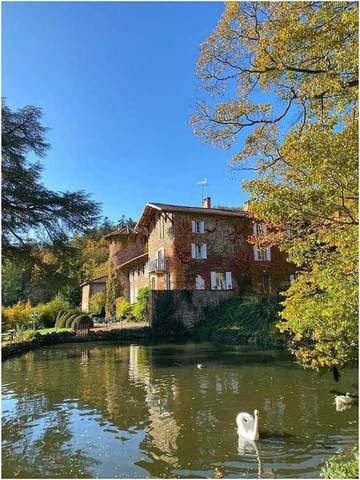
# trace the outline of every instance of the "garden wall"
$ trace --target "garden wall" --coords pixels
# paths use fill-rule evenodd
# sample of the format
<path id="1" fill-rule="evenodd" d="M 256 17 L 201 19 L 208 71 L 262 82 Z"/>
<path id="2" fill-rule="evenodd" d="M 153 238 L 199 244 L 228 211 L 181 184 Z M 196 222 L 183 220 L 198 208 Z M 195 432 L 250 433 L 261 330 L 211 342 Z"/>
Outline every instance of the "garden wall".
<path id="1" fill-rule="evenodd" d="M 195 290 L 151 290 L 149 293 L 149 324 L 154 327 L 163 322 L 167 322 L 182 323 L 187 330 L 191 330 L 204 317 L 204 307 L 214 307 L 228 300 L 234 296 L 234 292 L 229 290 L 225 291 Z"/>

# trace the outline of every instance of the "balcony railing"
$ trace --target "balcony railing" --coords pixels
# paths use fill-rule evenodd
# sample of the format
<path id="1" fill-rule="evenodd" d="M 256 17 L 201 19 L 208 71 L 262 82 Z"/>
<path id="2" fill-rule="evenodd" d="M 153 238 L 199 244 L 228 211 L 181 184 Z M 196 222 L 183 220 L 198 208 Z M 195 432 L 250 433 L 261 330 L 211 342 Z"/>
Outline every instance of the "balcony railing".
<path id="1" fill-rule="evenodd" d="M 164 259 L 155 259 L 148 262 L 147 263 L 145 267 L 145 273 L 154 273 L 158 272 L 160 273 L 166 271 L 166 260 Z"/>

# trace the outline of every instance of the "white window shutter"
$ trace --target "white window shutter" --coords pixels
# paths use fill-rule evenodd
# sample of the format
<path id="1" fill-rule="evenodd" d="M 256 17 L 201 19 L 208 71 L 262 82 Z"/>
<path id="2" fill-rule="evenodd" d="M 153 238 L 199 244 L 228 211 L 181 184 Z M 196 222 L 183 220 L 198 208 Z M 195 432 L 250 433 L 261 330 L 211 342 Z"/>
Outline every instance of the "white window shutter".
<path id="1" fill-rule="evenodd" d="M 195 226 L 195 222 L 193 219 L 192 224 L 192 232 L 196 232 Z"/>
<path id="2" fill-rule="evenodd" d="M 255 223 L 253 223 L 253 235 L 256 236 L 257 236 L 257 224 Z"/>
<path id="3" fill-rule="evenodd" d="M 256 245 L 254 245 L 253 248 L 254 255 L 254 259 L 255 261 L 259 260 L 258 251 L 258 249 Z"/>
<path id="4" fill-rule="evenodd" d="M 200 224 L 200 233 L 205 233 L 204 225 L 204 221 L 201 221 Z"/>
<path id="5" fill-rule="evenodd" d="M 216 272 L 210 272 L 211 282 L 211 288 L 212 290 L 216 289 Z"/>
<path id="6" fill-rule="evenodd" d="M 196 247 L 194 243 L 191 244 L 192 258 L 196 258 Z"/>
<path id="7" fill-rule="evenodd" d="M 207 259 L 207 244 L 203 244 L 202 247 L 202 253 L 201 258 L 203 259 Z"/>
<path id="8" fill-rule="evenodd" d="M 265 250 L 267 250 L 267 260 L 270 261 L 271 261 L 271 247 L 269 247 Z"/>
<path id="9" fill-rule="evenodd" d="M 225 272 L 226 288 L 226 289 L 231 290 L 232 288 L 232 273 L 230 272 Z"/>

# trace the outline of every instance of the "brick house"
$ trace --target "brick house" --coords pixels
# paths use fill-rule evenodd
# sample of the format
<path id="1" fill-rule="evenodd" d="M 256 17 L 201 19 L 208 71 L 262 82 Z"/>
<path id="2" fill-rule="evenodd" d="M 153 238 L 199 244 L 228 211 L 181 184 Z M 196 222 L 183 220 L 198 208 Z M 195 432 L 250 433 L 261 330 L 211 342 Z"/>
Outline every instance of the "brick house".
<path id="1" fill-rule="evenodd" d="M 248 238 L 252 235 L 262 234 L 259 225 L 254 224 L 248 211 L 211 207 L 211 199 L 206 197 L 202 207 L 193 207 L 154 203 L 147 203 L 135 228 L 124 227 L 106 236 L 109 245 L 111 266 L 115 269 L 122 291 L 121 295 L 134 304 L 140 287 L 148 286 L 153 290 L 184 290 L 231 291 L 238 295 L 251 290 L 258 295 L 273 295 L 287 287 L 295 270 L 295 266 L 286 261 L 286 256 L 275 247 L 260 249 L 250 244 Z"/>

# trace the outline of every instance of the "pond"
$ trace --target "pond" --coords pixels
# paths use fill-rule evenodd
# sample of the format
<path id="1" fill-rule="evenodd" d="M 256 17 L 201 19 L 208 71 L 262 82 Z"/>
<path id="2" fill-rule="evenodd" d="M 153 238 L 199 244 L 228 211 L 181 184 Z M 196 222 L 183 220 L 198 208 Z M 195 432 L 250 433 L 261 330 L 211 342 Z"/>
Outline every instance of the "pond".
<path id="1" fill-rule="evenodd" d="M 302 478 L 319 477 L 322 464 L 340 448 L 350 450 L 357 442 L 358 423 L 357 406 L 340 413 L 335 410 L 333 389 L 355 392 L 357 377 L 356 370 L 345 371 L 337 385 L 329 374 L 321 377 L 298 367 L 284 352 L 192 342 L 181 344 L 131 345 L 107 344 L 71 344 L 43 348 L 8 360 L 2 364 L 3 397 L 2 408 L 2 478 L 221 478 Z M 255 408 L 260 411 L 260 439 L 256 444 L 239 442 L 235 420 L 238 413 L 245 410 L 252 413 Z M 197 369 L 198 362 L 206 362 L 207 368 Z"/>

